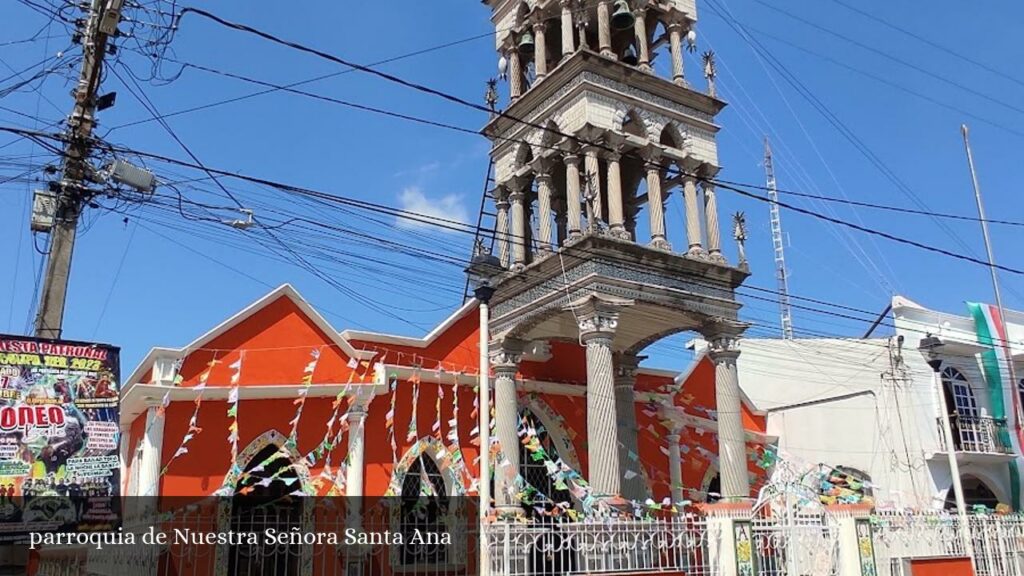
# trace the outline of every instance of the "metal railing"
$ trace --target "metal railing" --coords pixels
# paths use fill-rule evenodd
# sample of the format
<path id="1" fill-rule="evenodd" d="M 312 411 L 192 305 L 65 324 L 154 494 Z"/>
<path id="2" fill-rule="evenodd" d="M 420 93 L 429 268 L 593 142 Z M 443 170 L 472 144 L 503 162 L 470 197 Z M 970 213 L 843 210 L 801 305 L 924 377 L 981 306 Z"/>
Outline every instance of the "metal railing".
<path id="1" fill-rule="evenodd" d="M 923 513 L 917 512 L 912 514 L 894 513 L 881 513 L 874 518 L 874 546 L 879 576 L 910 576 L 909 563 L 916 559 L 950 558 L 966 556 L 961 536 L 959 518 L 955 515 L 942 512 Z M 1017 515 L 973 515 L 968 519 L 974 553 L 973 563 L 976 576 L 1024 576 L 1024 517 Z"/>
<path id="2" fill-rule="evenodd" d="M 507 576 L 546 576 L 599 573 L 678 572 L 696 576 L 713 574 L 709 553 L 709 534 L 706 520 L 700 516 L 683 515 L 677 517 L 654 520 L 566 521 L 538 521 L 530 523 L 493 523 L 484 527 L 491 565 L 491 574 Z"/>
<path id="3" fill-rule="evenodd" d="M 1006 420 L 987 417 L 978 417 L 957 415 L 950 418 L 955 451 L 994 454 L 1012 454 L 1012 447 L 1003 440 L 1008 432 Z M 939 445 L 941 451 L 948 451 L 942 427 L 942 419 L 938 417 L 937 422 L 939 434 Z"/>
<path id="4" fill-rule="evenodd" d="M 838 530 L 825 513 L 815 513 L 783 515 L 772 515 L 767 508 L 753 518 L 751 531 L 752 551 L 756 558 L 757 573 L 762 576 L 779 576 L 804 574 L 833 575 L 838 574 Z"/>

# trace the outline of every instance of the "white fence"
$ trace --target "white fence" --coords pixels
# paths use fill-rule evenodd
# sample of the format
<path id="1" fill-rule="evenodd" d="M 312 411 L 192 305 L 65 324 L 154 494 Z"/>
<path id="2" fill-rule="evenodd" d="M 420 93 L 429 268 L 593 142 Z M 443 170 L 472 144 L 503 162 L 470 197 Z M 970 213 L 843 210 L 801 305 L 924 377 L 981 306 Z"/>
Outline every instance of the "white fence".
<path id="1" fill-rule="evenodd" d="M 654 520 L 552 521 L 484 524 L 491 576 L 546 576 L 584 574 L 680 573 L 689 576 L 712 576 L 723 573 L 725 562 L 750 566 L 736 572 L 753 576 L 842 576 L 872 573 L 864 570 L 865 557 L 872 558 L 877 576 L 909 576 L 911 560 L 966 557 L 958 517 L 943 513 L 879 513 L 856 521 L 855 538 L 841 526 L 849 526 L 850 516 L 843 520 L 827 512 L 785 515 L 762 512 L 725 523 L 694 514 Z M 344 547 L 302 547 L 299 563 L 271 571 L 240 569 L 232 558 L 239 550 L 228 550 L 222 564 L 215 561 L 224 555 L 202 547 L 169 548 L 159 551 L 130 546 L 89 560 L 68 552 L 42 556 L 37 574 L 48 576 L 159 574 L 194 576 L 249 574 L 294 574 L 298 576 L 367 576 L 391 571 L 417 575 L 478 574 L 475 551 L 476 542 L 471 531 L 459 537 L 452 555 L 399 568 L 403 563 L 394 557 L 396 547 L 373 547 L 358 552 Z M 972 515 L 969 524 L 976 576 L 1024 576 L 1024 515 Z M 728 526 L 732 526 L 733 538 L 722 538 Z M 855 559 L 852 573 L 848 560 Z M 728 541 L 733 549 L 722 548 Z"/>
<path id="2" fill-rule="evenodd" d="M 680 572 L 694 576 L 710 576 L 714 574 L 709 555 L 711 544 L 706 520 L 698 516 L 687 515 L 663 520 L 598 521 L 580 522 L 496 523 L 485 527 L 492 575 L 521 576 L 551 576 L 568 574 L 662 572 Z"/>
<path id="3" fill-rule="evenodd" d="M 956 515 L 941 513 L 916 513 L 912 514 L 884 513 L 874 517 L 874 547 L 879 576 L 909 576 L 908 563 L 912 559 L 927 558 L 962 557 L 966 555 L 959 519 Z M 1024 576 L 1024 518 L 1020 515 L 972 515 L 969 520 L 971 544 L 973 549 L 975 572 L 978 576 Z"/>

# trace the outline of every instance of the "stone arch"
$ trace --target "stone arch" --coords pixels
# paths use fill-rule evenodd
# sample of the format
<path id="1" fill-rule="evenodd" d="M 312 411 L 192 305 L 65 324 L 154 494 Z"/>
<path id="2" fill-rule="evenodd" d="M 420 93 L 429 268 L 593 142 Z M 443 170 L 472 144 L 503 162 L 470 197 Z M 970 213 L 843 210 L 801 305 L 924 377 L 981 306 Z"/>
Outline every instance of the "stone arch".
<path id="1" fill-rule="evenodd" d="M 449 496 L 460 496 L 466 493 L 464 479 L 468 477 L 468 472 L 463 461 L 452 461 L 450 453 L 443 443 L 435 437 L 424 437 L 419 440 L 408 449 L 393 470 L 387 495 L 399 495 L 407 472 L 415 461 L 422 455 L 426 455 L 434 460 L 440 470 L 445 482 L 446 491 Z M 442 466 L 442 462 L 447 456 L 449 460 L 447 466 Z"/>
<path id="2" fill-rule="evenodd" d="M 532 161 L 534 157 L 533 147 L 531 145 L 528 141 L 521 142 L 516 150 L 515 161 L 515 169 L 518 170 L 518 168 Z"/>
<path id="3" fill-rule="evenodd" d="M 670 121 L 661 128 L 658 139 L 660 144 L 668 145 L 674 148 L 681 149 L 685 149 L 688 138 L 684 131 L 680 130 L 679 126 L 674 122 Z"/>
<path id="4" fill-rule="evenodd" d="M 544 129 L 538 131 L 539 135 L 537 139 L 537 143 L 541 149 L 537 153 L 542 153 L 551 148 L 559 141 L 563 138 L 560 134 L 564 134 L 559 125 L 556 119 L 549 119 L 544 125 Z"/>
<path id="5" fill-rule="evenodd" d="M 720 492 L 720 472 L 717 464 L 710 464 L 706 470 L 701 483 L 700 490 L 700 494 L 706 502 L 718 501 L 721 497 Z M 717 496 L 712 496 L 716 483 L 717 479 Z"/>
<path id="6" fill-rule="evenodd" d="M 526 23 L 529 17 L 535 8 L 533 0 L 524 0 L 519 3 L 516 14 L 516 27 L 521 26 Z"/>
<path id="7" fill-rule="evenodd" d="M 520 408 L 527 409 L 538 418 L 557 448 L 559 456 L 570 468 L 582 474 L 579 458 L 574 446 L 571 441 L 559 415 L 541 398 L 534 394 L 530 394 L 520 401 Z"/>
<path id="8" fill-rule="evenodd" d="M 1012 500 L 1011 493 L 1004 479 L 1000 478 L 997 474 L 994 474 L 983 466 L 968 465 L 961 469 L 961 480 L 965 481 L 973 479 L 979 482 L 990 490 L 999 502 L 1009 504 Z M 946 500 L 953 500 L 952 478 L 950 484 L 946 491 Z"/>
<path id="9" fill-rule="evenodd" d="M 640 109 L 623 106 L 619 106 L 616 110 L 612 125 L 614 131 L 621 133 L 632 133 L 638 136 L 645 137 L 650 140 L 654 140 L 659 131 L 657 123 L 653 116 L 650 112 Z M 644 129 L 633 131 L 628 130 L 627 119 L 635 120 L 639 125 L 642 123 Z"/>

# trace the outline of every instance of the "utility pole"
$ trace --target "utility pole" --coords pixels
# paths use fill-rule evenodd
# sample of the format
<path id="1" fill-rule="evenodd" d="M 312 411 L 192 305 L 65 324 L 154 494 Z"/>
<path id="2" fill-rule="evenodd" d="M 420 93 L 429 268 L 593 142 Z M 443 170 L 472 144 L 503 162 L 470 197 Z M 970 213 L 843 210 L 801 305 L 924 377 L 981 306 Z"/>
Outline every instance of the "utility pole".
<path id="1" fill-rule="evenodd" d="M 995 261 L 982 200 L 980 187 L 975 169 L 972 151 L 969 140 L 969 131 L 966 124 L 961 124 L 961 130 L 970 172 L 987 255 L 996 304 L 1004 327 L 1008 322 L 1002 301 L 1000 287 L 995 266 Z M 1010 388 L 1016 392 L 1018 384 L 1015 371 L 1012 351 L 1007 327 L 1007 332 L 1004 336 L 996 335 L 996 339 L 1001 339 L 1007 360 L 1007 369 L 1010 380 Z M 1019 427 L 1022 422 L 1022 414 L 1018 413 L 1016 417 Z"/>
<path id="2" fill-rule="evenodd" d="M 788 288 L 788 275 L 785 262 L 782 227 L 771 148 L 767 137 L 765 137 L 764 142 L 765 155 L 764 160 L 768 192 L 770 200 L 770 219 L 775 261 L 782 331 L 784 339 L 793 339 L 792 313 Z"/>
<path id="3" fill-rule="evenodd" d="M 79 81 L 74 93 L 74 109 L 68 120 L 68 131 L 61 179 L 57 186 L 56 207 L 51 235 L 50 249 L 34 332 L 40 337 L 61 338 L 68 283 L 79 217 L 91 194 L 88 184 L 94 177 L 94 169 L 88 160 L 91 152 L 98 90 L 109 37 L 117 35 L 117 26 L 120 21 L 123 0 L 92 0 L 84 26 L 80 33 L 84 56 Z"/>

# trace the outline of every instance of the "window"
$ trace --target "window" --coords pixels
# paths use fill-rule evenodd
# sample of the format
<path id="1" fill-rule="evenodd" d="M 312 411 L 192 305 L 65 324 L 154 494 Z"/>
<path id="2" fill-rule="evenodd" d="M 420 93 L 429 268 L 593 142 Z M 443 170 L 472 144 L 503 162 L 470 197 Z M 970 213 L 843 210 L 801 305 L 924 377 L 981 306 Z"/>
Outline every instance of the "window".
<path id="1" fill-rule="evenodd" d="M 399 529 L 404 539 L 399 558 L 401 565 L 435 565 L 447 563 L 447 547 L 428 535 L 445 533 L 444 519 L 448 503 L 445 483 L 442 474 L 433 459 L 426 455 L 421 454 L 408 469 L 402 484 Z M 416 538 L 417 533 L 423 538 Z"/>
<path id="2" fill-rule="evenodd" d="M 531 411 L 527 409 L 521 412 L 521 419 L 525 421 L 526 425 L 536 431 L 536 436 L 547 455 L 546 459 L 536 460 L 531 452 L 526 449 L 525 445 L 521 444 L 519 457 L 520 467 L 520 473 L 527 483 L 540 493 L 536 502 L 523 504 L 530 516 L 544 516 L 539 509 L 550 513 L 557 503 L 570 503 L 572 497 L 567 487 L 561 488 L 557 487 L 558 483 L 548 472 L 546 461 L 558 462 L 560 457 L 557 449 L 547 430 Z"/>
<path id="3" fill-rule="evenodd" d="M 952 367 L 948 367 L 943 370 L 942 375 L 943 384 L 951 393 L 953 397 L 956 414 L 963 417 L 976 418 L 979 416 L 977 405 L 970 384 L 964 375 L 958 370 Z"/>

